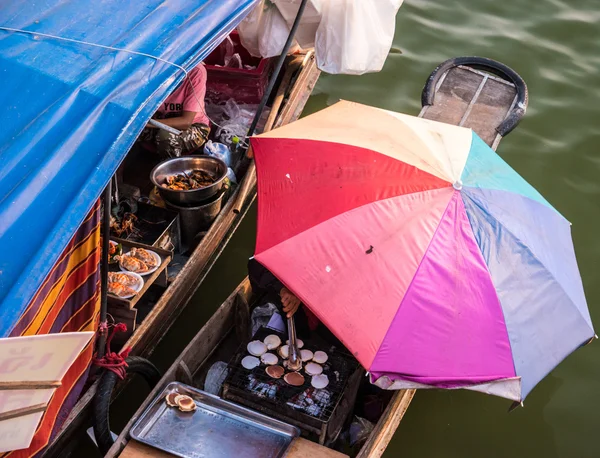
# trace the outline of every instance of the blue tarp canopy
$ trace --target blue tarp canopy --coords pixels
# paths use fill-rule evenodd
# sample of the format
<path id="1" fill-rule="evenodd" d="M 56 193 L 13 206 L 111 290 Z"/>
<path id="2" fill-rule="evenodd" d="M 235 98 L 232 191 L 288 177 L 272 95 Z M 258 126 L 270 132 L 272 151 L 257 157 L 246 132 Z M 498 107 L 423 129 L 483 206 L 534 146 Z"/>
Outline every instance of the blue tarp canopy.
<path id="1" fill-rule="evenodd" d="M 251 9 L 256 0 L 147 0 L 143 1 L 101 0 L 95 2 L 80 0 L 55 0 L 37 1 L 5 0 L 0 7 L 0 27 L 19 29 L 41 33 L 36 35 L 0 29 L 0 336 L 6 336 L 25 309 L 47 274 L 103 190 L 148 120 L 166 97 L 184 77 L 184 71 L 163 61 L 135 54 L 42 36 L 46 34 L 149 54 L 190 69 L 199 63 L 238 23 Z"/>

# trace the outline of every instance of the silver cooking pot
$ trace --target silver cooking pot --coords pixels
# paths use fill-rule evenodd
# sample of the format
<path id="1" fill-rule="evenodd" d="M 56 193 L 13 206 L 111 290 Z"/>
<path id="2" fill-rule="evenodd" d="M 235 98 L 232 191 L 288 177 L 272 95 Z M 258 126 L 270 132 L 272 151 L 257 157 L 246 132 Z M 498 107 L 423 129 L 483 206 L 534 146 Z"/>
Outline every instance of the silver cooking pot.
<path id="1" fill-rule="evenodd" d="M 163 199 L 175 205 L 182 206 L 191 206 L 201 204 L 217 194 L 223 187 L 227 172 L 227 166 L 222 160 L 208 156 L 186 156 L 169 159 L 157 165 L 152 171 L 150 175 L 151 182 L 156 186 Z M 163 186 L 167 183 L 167 177 L 174 175 L 186 173 L 190 173 L 194 170 L 202 170 L 211 174 L 216 180 L 214 183 L 206 187 L 190 190 L 172 190 Z"/>

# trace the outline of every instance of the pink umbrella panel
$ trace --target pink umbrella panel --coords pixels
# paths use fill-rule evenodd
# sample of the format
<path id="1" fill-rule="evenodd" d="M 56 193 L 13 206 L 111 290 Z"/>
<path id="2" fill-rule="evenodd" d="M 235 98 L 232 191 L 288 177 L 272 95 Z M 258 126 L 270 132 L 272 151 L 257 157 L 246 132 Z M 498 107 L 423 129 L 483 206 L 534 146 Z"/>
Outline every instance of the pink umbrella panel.
<path id="1" fill-rule="evenodd" d="M 342 102 L 314 115 L 251 140 L 257 166 L 259 215 L 256 258 L 292 290 L 370 371 L 372 381 L 383 388 L 469 388 L 521 401 L 563 358 L 594 336 L 570 235 L 570 223 L 470 130 L 346 102 Z"/>

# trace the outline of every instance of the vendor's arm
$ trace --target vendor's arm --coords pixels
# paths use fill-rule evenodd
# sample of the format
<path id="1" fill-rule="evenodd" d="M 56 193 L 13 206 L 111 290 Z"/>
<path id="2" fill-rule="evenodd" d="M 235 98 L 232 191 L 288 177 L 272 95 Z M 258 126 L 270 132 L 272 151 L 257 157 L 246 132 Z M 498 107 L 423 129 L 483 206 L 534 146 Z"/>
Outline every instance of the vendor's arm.
<path id="1" fill-rule="evenodd" d="M 179 130 L 186 130 L 191 127 L 195 118 L 197 113 L 192 111 L 183 111 L 181 116 L 174 117 L 163 119 L 155 119 L 159 122 Z M 146 126 L 152 128 L 158 128 L 150 124 Z"/>
<path id="2" fill-rule="evenodd" d="M 279 295 L 283 307 L 283 311 L 287 317 L 293 316 L 301 305 L 301 301 L 290 291 L 265 267 L 253 258 L 248 261 L 248 268 L 249 278 L 253 291 L 258 294 L 270 292 Z"/>
<path id="3" fill-rule="evenodd" d="M 286 314 L 286 317 L 289 318 L 293 316 L 296 312 L 301 304 L 301 300 L 285 287 L 282 287 L 280 291 L 280 295 L 283 306 L 283 310 Z"/>

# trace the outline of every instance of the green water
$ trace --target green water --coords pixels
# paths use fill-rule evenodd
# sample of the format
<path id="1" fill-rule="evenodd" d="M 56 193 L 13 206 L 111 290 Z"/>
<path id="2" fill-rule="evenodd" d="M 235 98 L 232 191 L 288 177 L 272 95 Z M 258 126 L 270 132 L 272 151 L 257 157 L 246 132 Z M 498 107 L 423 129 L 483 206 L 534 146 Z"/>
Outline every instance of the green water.
<path id="1" fill-rule="evenodd" d="M 573 236 L 593 321 L 600 324 L 600 284 L 595 277 L 600 248 L 597 226 L 600 221 L 600 92 L 600 0 L 575 0 L 568 2 L 552 0 L 474 0 L 450 1 L 406 0 L 398 15 L 394 48 L 402 51 L 391 54 L 382 72 L 358 77 L 322 75 L 306 112 L 317 110 L 342 98 L 416 115 L 420 107 L 420 91 L 427 76 L 436 65 L 447 58 L 462 55 L 480 55 L 500 60 L 517 70 L 527 82 L 530 92 L 530 104 L 524 122 L 500 144 L 499 154 L 542 193 L 573 225 Z M 510 402 L 471 392 L 419 391 L 388 448 L 386 457 L 595 457 L 600 456 L 600 341 L 572 354 L 529 395 L 523 408 L 508 414 Z M 255 213 L 252 209 L 204 285 L 155 353 L 153 360 L 163 368 L 167 367 L 245 274 L 245 262 L 252 253 L 255 234 Z M 129 394 L 131 402 L 143 399 L 143 391 Z M 121 408 L 120 421 L 132 410 Z"/>

